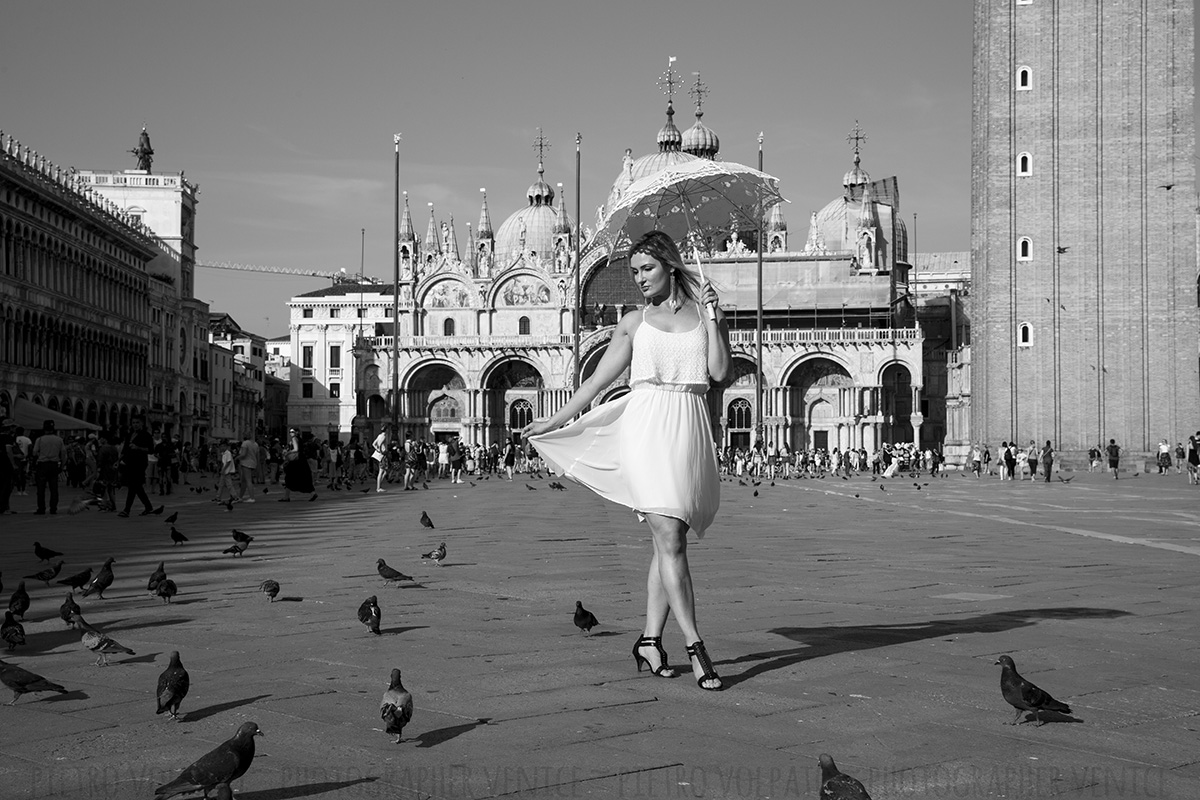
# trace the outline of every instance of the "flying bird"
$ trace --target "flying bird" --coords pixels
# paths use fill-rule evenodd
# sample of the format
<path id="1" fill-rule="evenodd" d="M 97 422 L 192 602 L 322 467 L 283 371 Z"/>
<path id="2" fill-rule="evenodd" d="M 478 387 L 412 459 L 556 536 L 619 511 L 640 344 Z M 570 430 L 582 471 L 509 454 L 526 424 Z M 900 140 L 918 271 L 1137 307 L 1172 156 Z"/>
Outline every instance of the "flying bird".
<path id="1" fill-rule="evenodd" d="M 81 642 L 88 650 L 99 654 L 95 666 L 108 666 L 108 654 L 123 653 L 131 655 L 137 655 L 134 651 L 124 646 L 104 633 L 97 631 L 76 615 L 73 619 L 77 630 L 81 630 Z"/>
<path id="2" fill-rule="evenodd" d="M 50 580 L 54 579 L 60 572 L 64 562 L 61 560 L 52 567 L 42 570 L 33 575 L 25 576 L 25 578 L 43 581 L 48 589 Z"/>
<path id="3" fill-rule="evenodd" d="M 60 607 L 60 617 L 69 628 L 72 624 L 72 615 L 80 615 L 82 610 L 80 606 L 75 601 L 73 592 L 67 595 L 63 603 Z"/>
<path id="4" fill-rule="evenodd" d="M 154 800 L 165 800 L 175 795 L 203 791 L 206 795 L 219 785 L 229 783 L 245 774 L 253 762 L 255 751 L 254 737 L 262 734 L 255 722 L 244 722 L 234 736 L 206 754 L 189 766 L 174 780 L 156 788 Z"/>
<path id="5" fill-rule="evenodd" d="M 166 578 L 165 565 L 165 561 L 160 561 L 158 566 L 148 579 L 147 591 L 151 593 L 155 593 L 158 587 Z"/>
<path id="6" fill-rule="evenodd" d="M 5 611 L 5 617 L 3 622 L 0 626 L 0 637 L 7 645 L 6 651 L 12 652 L 17 646 L 26 644 L 24 629 L 20 622 L 16 621 L 12 611 Z"/>
<path id="7" fill-rule="evenodd" d="M 34 541 L 34 552 L 39 561 L 46 562 L 63 555 L 63 553 L 41 546 L 40 542 Z"/>
<path id="8" fill-rule="evenodd" d="M 74 515 L 81 513 L 89 507 L 99 505 L 100 500 L 96 497 L 85 497 L 74 500 L 67 509 L 67 514 Z"/>
<path id="9" fill-rule="evenodd" d="M 174 512 L 173 514 L 167 517 L 164 521 L 164 523 L 171 524 L 175 523 L 178 520 L 179 512 Z"/>
<path id="10" fill-rule="evenodd" d="M 170 537 L 173 542 L 173 546 L 181 544 L 188 541 L 188 537 L 179 531 L 173 525 L 171 526 Z"/>
<path id="11" fill-rule="evenodd" d="M 173 580 L 165 579 L 158 585 L 155 593 L 158 597 L 162 598 L 164 602 L 170 604 L 171 598 L 177 594 L 177 586 Z"/>
<path id="12" fill-rule="evenodd" d="M 420 523 L 424 528 L 431 529 L 435 528 L 433 521 L 429 516 L 426 511 L 422 511 L 422 514 L 420 519 Z"/>
<path id="13" fill-rule="evenodd" d="M 1068 252 L 1070 246 L 1056 246 L 1056 250 L 1058 254 L 1064 254 Z"/>
<path id="14" fill-rule="evenodd" d="M 234 541 L 241 543 L 248 544 L 254 540 L 254 538 L 237 529 L 233 529 L 231 534 Z"/>
<path id="15" fill-rule="evenodd" d="M 370 632 L 376 635 L 380 635 L 381 610 L 378 605 L 376 596 L 371 596 L 364 601 L 360 606 L 358 610 L 358 618 L 367 628 Z"/>
<path id="16" fill-rule="evenodd" d="M 1004 699 L 1018 711 L 1011 725 L 1015 725 L 1023 712 L 1033 710 L 1038 727 L 1044 724 L 1040 717 L 1040 710 L 1046 710 L 1068 714 L 1072 713 L 1069 705 L 1056 700 L 1048 693 L 1019 675 L 1016 670 L 1014 660 L 1009 656 L 1003 655 L 994 664 L 1002 666 L 1000 685 Z"/>
<path id="17" fill-rule="evenodd" d="M 222 551 L 223 554 L 231 554 L 236 557 L 241 557 L 242 555 L 249 546 L 249 542 L 235 542 L 235 544 Z"/>
<path id="18" fill-rule="evenodd" d="M 404 687 L 401 680 L 401 671 L 397 669 L 392 669 L 388 688 L 384 693 L 381 700 L 380 709 L 381 718 L 385 724 L 385 732 L 389 734 L 396 734 L 396 744 L 401 743 L 403 729 L 413 717 L 413 697 Z"/>
<path id="19" fill-rule="evenodd" d="M 824 800 L 871 800 L 870 796 L 861 782 L 839 770 L 830 755 L 822 753 L 819 757 L 819 761 L 822 771 L 820 797 Z"/>
<path id="20" fill-rule="evenodd" d="M 413 578 L 404 574 L 401 572 L 392 568 L 385 563 L 384 559 L 381 558 L 377 560 L 377 571 L 385 582 L 398 582 L 404 580 L 413 580 Z"/>
<path id="21" fill-rule="evenodd" d="M 536 487 L 534 487 L 526 483 L 525 486 L 528 490 L 532 491 L 536 491 Z"/>
<path id="22" fill-rule="evenodd" d="M 30 597 L 26 591 L 24 581 L 22 581 L 10 597 L 9 610 L 14 616 L 19 617 L 23 620 L 30 606 Z"/>
<path id="23" fill-rule="evenodd" d="M 65 587 L 71 587 L 71 594 L 73 595 L 75 589 L 81 589 L 91 581 L 91 567 L 82 572 L 78 572 L 69 578 L 65 578 L 58 582 Z"/>
<path id="24" fill-rule="evenodd" d="M 581 601 L 577 601 L 573 617 L 573 621 L 576 627 L 589 634 L 591 629 L 600 624 L 594 614 L 583 607 Z"/>
<path id="25" fill-rule="evenodd" d="M 13 700 L 7 705 L 14 705 L 20 696 L 26 693 L 49 692 L 56 692 L 62 694 L 69 693 L 65 688 L 19 666 L 0 660 L 0 681 L 14 692 Z"/>
<path id="26" fill-rule="evenodd" d="M 259 588 L 262 593 L 268 596 L 270 602 L 274 602 L 280 591 L 280 585 L 277 581 L 268 579 L 263 582 Z"/>
<path id="27" fill-rule="evenodd" d="M 1173 188 L 1175 184 L 1171 184 L 1166 184 L 1158 185 L 1157 189 L 1158 188 L 1165 189 L 1163 190 L 1169 191 Z"/>
<path id="28" fill-rule="evenodd" d="M 441 566 L 442 561 L 446 558 L 447 550 L 445 542 L 442 542 L 438 547 L 428 553 L 422 554 L 421 559 L 431 559 L 437 566 Z"/>
<path id="29" fill-rule="evenodd" d="M 190 686 L 190 678 L 188 672 L 182 665 L 178 651 L 172 651 L 170 658 L 170 662 L 167 668 L 160 674 L 157 684 L 157 706 L 156 715 L 166 712 L 170 714 L 172 720 L 178 721 L 179 706 L 188 693 Z"/>
<path id="30" fill-rule="evenodd" d="M 110 557 L 105 562 L 100 570 L 84 587 L 82 591 L 82 596 L 86 597 L 95 592 L 103 600 L 103 592 L 114 582 L 114 575 L 111 566 L 116 560 Z"/>

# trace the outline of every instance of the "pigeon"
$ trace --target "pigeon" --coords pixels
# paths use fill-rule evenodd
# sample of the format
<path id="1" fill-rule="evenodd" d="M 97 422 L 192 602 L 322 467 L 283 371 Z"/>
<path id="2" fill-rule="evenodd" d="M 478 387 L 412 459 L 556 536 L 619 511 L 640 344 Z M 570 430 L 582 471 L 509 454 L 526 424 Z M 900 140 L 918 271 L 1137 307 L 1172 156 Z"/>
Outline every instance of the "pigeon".
<path id="1" fill-rule="evenodd" d="M 97 634 L 101 634 L 101 631 L 88 623 L 79 612 L 76 612 L 71 615 L 70 620 L 71 624 L 75 626 L 78 630 L 91 632 Z"/>
<path id="2" fill-rule="evenodd" d="M 114 653 L 126 653 L 130 655 L 137 655 L 134 651 L 124 646 L 106 634 L 97 631 L 77 615 L 74 617 L 75 627 L 81 631 L 81 643 L 89 650 L 99 654 L 95 666 L 108 666 L 107 655 Z"/>
<path id="3" fill-rule="evenodd" d="M 19 617 L 23 620 L 30 606 L 30 598 L 26 590 L 24 581 L 22 581 L 12 595 L 8 606 L 9 610 L 14 616 Z"/>
<path id="4" fill-rule="evenodd" d="M 429 516 L 426 511 L 422 511 L 422 514 L 420 520 L 421 525 L 426 528 L 431 529 L 435 527 L 433 522 Z"/>
<path id="5" fill-rule="evenodd" d="M 244 722 L 234 736 L 206 754 L 189 766 L 174 780 L 156 788 L 154 800 L 165 800 L 175 795 L 202 791 L 206 794 L 219 785 L 229 783 L 245 774 L 254 759 L 255 751 L 254 737 L 262 734 L 255 722 Z"/>
<path id="6" fill-rule="evenodd" d="M 181 703 L 188 693 L 190 685 L 189 674 L 180 661 L 180 656 L 178 650 L 171 653 L 169 666 L 159 675 L 157 686 L 157 708 L 156 715 L 168 712 L 174 721 L 178 721 L 178 711 Z"/>
<path id="7" fill-rule="evenodd" d="M 228 499 L 222 503 L 223 506 L 227 512 L 231 512 L 233 510 L 233 506 L 232 499 Z"/>
<path id="8" fill-rule="evenodd" d="M 69 693 L 65 688 L 19 666 L 0 660 L 0 681 L 14 692 L 13 700 L 7 705 L 14 705 L 22 693 L 55 692 L 62 694 Z"/>
<path id="9" fill-rule="evenodd" d="M 549 484 L 550 488 L 557 491 L 566 491 L 566 487 L 561 482 L 555 481 Z"/>
<path id="10" fill-rule="evenodd" d="M 379 626 L 381 621 L 381 611 L 377 602 L 376 596 L 371 596 L 361 604 L 358 610 L 358 618 L 367 628 L 370 632 L 376 635 L 381 635 Z"/>
<path id="11" fill-rule="evenodd" d="M 60 617 L 69 628 L 72 624 L 72 615 L 77 615 L 81 614 L 81 608 L 74 600 L 73 592 L 67 595 L 63 603 L 60 607 Z"/>
<path id="12" fill-rule="evenodd" d="M 437 548 L 421 556 L 422 559 L 432 559 L 436 566 L 440 566 L 442 561 L 446 558 L 447 551 L 445 542 L 442 542 Z"/>
<path id="13" fill-rule="evenodd" d="M 1056 476 L 1060 482 L 1064 483 L 1068 483 L 1072 480 L 1073 480 L 1075 476 L 1073 476 L 1069 478 L 1063 478 L 1060 476 Z"/>
<path id="14" fill-rule="evenodd" d="M 231 534 L 234 541 L 248 545 L 254 540 L 254 536 L 250 536 L 239 530 L 233 528 L 232 534 Z"/>
<path id="15" fill-rule="evenodd" d="M 113 583 L 114 575 L 111 566 L 116 560 L 110 557 L 105 562 L 100 570 L 84 587 L 82 591 L 82 596 L 86 597 L 94 592 L 103 600 L 103 592 Z"/>
<path id="16" fill-rule="evenodd" d="M 429 486 L 428 483 L 423 481 L 422 486 L 424 490 L 428 490 Z"/>
<path id="17" fill-rule="evenodd" d="M 167 517 L 164 521 L 164 523 L 169 524 L 173 524 L 178 520 L 179 512 L 174 512 L 173 514 Z"/>
<path id="18" fill-rule="evenodd" d="M 74 515 L 81 513 L 89 507 L 99 505 L 99 498 L 93 497 L 86 497 L 77 499 L 71 503 L 67 510 L 67 514 Z"/>
<path id="19" fill-rule="evenodd" d="M 177 594 L 177 586 L 173 580 L 168 579 L 164 579 L 158 586 L 156 590 L 156 595 L 163 599 L 164 602 L 170 604 L 171 598 Z"/>
<path id="20" fill-rule="evenodd" d="M 381 718 L 385 723 L 385 732 L 389 734 L 396 734 L 396 744 L 401 743 L 403 727 L 411 720 L 413 713 L 413 697 L 404 687 L 401 680 L 401 671 L 397 669 L 392 669 L 389 685 L 381 700 L 380 710 Z"/>
<path id="21" fill-rule="evenodd" d="M 4 621 L 0 626 L 0 637 L 7 645 L 7 651 L 12 652 L 17 646 L 26 644 L 24 629 L 20 622 L 15 621 L 13 611 L 6 611 Z"/>
<path id="22" fill-rule="evenodd" d="M 36 540 L 34 543 L 34 552 L 36 557 L 42 562 L 49 562 L 54 558 L 62 556 L 64 554 L 42 546 Z"/>
<path id="23" fill-rule="evenodd" d="M 392 568 L 385 563 L 384 559 L 381 558 L 377 560 L 377 571 L 385 582 L 398 582 L 404 580 L 412 580 L 414 579 Z"/>
<path id="24" fill-rule="evenodd" d="M 49 582 L 58 575 L 62 568 L 64 562 L 61 560 L 51 568 L 44 569 L 33 575 L 24 577 L 30 579 L 39 580 L 45 583 L 46 587 L 49 588 Z"/>
<path id="25" fill-rule="evenodd" d="M 573 619 L 575 626 L 589 634 L 591 629 L 600 624 L 593 613 L 583 608 L 581 601 L 577 601 L 574 613 Z"/>
<path id="26" fill-rule="evenodd" d="M 740 479 L 738 481 L 738 485 L 744 487 L 748 485 L 745 481 L 744 481 Z"/>
<path id="27" fill-rule="evenodd" d="M 269 602 L 274 602 L 280 591 L 280 585 L 277 581 L 271 580 L 265 580 L 259 587 L 260 591 L 269 597 Z"/>
<path id="28" fill-rule="evenodd" d="M 92 570 L 90 567 L 81 572 L 62 580 L 56 582 L 62 585 L 72 588 L 72 595 L 76 589 L 79 589 L 88 584 L 92 576 Z"/>
<path id="29" fill-rule="evenodd" d="M 534 487 L 526 483 L 525 486 L 528 490 L 532 491 L 536 491 L 536 487 Z"/>
<path id="30" fill-rule="evenodd" d="M 821 800 L 871 800 L 870 796 L 861 782 L 854 778 L 841 772 L 830 755 L 823 753 L 819 757 L 822 774 L 821 779 L 822 783 L 820 793 Z"/>
<path id="31" fill-rule="evenodd" d="M 165 565 L 165 561 L 160 561 L 159 565 L 149 578 L 147 586 L 147 591 L 151 593 L 155 593 L 158 587 L 166 578 Z"/>
<path id="32" fill-rule="evenodd" d="M 1002 667 L 1000 686 L 1004 699 L 1018 711 L 1011 725 L 1015 725 L 1023 712 L 1032 710 L 1039 726 L 1045 723 L 1039 718 L 1041 709 L 1068 714 L 1072 713 L 1069 705 L 1056 700 L 1049 694 L 1034 684 L 1024 679 L 1017 673 L 1013 659 L 1005 654 L 994 663 Z"/>
<path id="33" fill-rule="evenodd" d="M 170 537 L 173 542 L 173 546 L 181 544 L 188 541 L 188 537 L 179 531 L 173 525 L 171 526 Z"/>
<path id="34" fill-rule="evenodd" d="M 760 496 L 759 495 L 758 489 L 753 492 L 753 496 L 756 497 Z"/>
<path id="35" fill-rule="evenodd" d="M 372 490 L 368 487 L 361 490 L 361 493 L 366 494 L 368 493 Z"/>
<path id="36" fill-rule="evenodd" d="M 245 551 L 249 547 L 249 543 L 244 543 L 238 542 L 222 551 L 223 554 L 231 554 L 236 557 L 240 557 Z"/>
<path id="37" fill-rule="evenodd" d="M 149 512 L 152 515 L 160 515 L 163 513 L 165 506 L 161 506 L 156 507 Z"/>

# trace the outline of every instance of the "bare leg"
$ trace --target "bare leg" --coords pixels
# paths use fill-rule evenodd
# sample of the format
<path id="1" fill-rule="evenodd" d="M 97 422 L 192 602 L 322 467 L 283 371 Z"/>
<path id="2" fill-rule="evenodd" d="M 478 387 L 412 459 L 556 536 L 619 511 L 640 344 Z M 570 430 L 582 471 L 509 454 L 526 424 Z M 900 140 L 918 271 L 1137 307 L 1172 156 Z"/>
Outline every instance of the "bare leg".
<path id="1" fill-rule="evenodd" d="M 693 586 L 686 554 L 686 523 L 674 518 L 651 514 L 645 514 L 652 533 L 655 551 L 653 563 L 657 562 L 660 586 L 683 634 L 685 644 L 690 645 L 701 639 L 696 625 Z M 660 603 L 651 596 L 648 601 L 647 635 L 656 635 L 650 632 L 655 624 L 661 632 L 666 617 L 658 609 Z M 694 662 L 693 667 L 694 676 L 698 679 L 703 676 L 703 670 Z M 714 687 L 719 685 L 719 681 L 714 679 L 710 682 Z M 648 582 L 648 588 L 654 584 L 651 578 Z"/>

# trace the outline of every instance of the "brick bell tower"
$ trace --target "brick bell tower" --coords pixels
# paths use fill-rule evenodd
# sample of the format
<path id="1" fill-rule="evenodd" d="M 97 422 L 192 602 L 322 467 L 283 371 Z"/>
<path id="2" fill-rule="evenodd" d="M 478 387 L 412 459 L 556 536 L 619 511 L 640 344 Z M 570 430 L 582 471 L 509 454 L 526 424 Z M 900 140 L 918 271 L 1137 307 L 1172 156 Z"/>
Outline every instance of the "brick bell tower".
<path id="1" fill-rule="evenodd" d="M 1129 456 L 1151 453 L 1162 438 L 1174 445 L 1200 426 L 1200 383 L 1194 116 L 1194 13 L 1192 0 L 975 0 L 974 37 L 972 191 L 972 337 L 971 438 L 995 446 L 1002 440 L 1042 444 L 1046 439 L 1071 463 L 1089 447 L 1114 438 Z"/>

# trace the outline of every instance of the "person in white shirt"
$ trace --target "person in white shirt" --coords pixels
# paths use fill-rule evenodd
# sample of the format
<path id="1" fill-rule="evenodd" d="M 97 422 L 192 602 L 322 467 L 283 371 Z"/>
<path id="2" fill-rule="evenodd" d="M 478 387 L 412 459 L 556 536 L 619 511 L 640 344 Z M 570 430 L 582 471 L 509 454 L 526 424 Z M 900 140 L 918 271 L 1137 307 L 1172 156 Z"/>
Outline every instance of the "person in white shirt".
<path id="1" fill-rule="evenodd" d="M 388 445 L 390 430 L 390 426 L 386 425 L 372 443 L 372 450 L 371 457 L 376 463 L 377 468 L 376 489 L 377 493 L 382 493 L 386 490 L 381 486 L 386 473 L 385 462 L 385 457 Z"/>
<path id="2" fill-rule="evenodd" d="M 259 446 L 251 434 L 247 433 L 240 447 L 237 458 L 237 468 L 241 478 L 241 489 L 238 499 L 244 502 L 251 503 L 256 502 L 251 495 L 252 480 L 258 468 L 260 453 Z"/>

